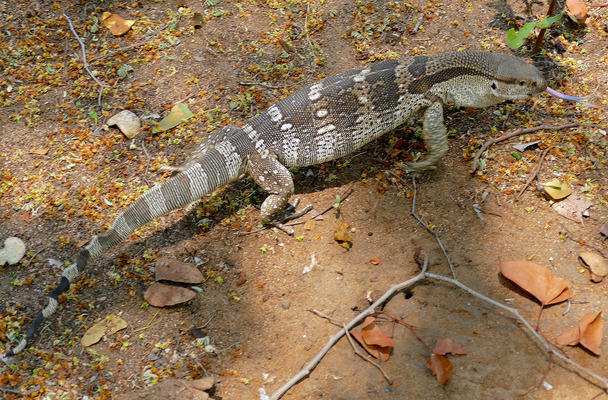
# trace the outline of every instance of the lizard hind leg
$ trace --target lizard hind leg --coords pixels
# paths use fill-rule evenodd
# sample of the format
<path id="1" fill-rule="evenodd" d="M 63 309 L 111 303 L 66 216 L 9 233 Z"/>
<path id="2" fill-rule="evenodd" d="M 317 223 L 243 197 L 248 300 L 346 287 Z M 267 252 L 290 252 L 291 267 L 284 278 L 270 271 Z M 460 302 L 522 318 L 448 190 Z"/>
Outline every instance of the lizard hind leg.
<path id="1" fill-rule="evenodd" d="M 261 188 L 265 190 L 269 194 L 261 206 L 261 215 L 263 224 L 273 226 L 278 228 L 290 235 L 295 234 L 292 227 L 284 225 L 284 222 L 301 216 L 312 210 L 312 204 L 297 212 L 294 211 L 300 199 L 296 199 L 293 206 L 289 205 L 289 200 L 294 191 L 294 185 L 291 172 L 266 150 L 262 154 L 256 153 L 250 156 L 248 160 L 247 172 Z"/>

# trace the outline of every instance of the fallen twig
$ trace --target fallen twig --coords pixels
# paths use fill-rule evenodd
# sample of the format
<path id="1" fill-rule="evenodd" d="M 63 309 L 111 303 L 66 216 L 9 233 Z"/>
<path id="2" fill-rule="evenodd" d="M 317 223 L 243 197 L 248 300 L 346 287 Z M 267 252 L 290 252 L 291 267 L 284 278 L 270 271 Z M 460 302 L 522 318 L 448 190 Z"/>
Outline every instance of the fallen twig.
<path id="1" fill-rule="evenodd" d="M 536 166 L 530 175 L 528 179 L 520 191 L 515 198 L 515 201 L 518 201 L 521 196 L 531 183 L 537 176 L 542 166 L 542 164 L 545 158 L 548 153 L 555 145 L 551 145 L 543 151 Z"/>
<path id="2" fill-rule="evenodd" d="M 441 240 L 436 232 L 425 223 L 416 213 L 417 188 L 415 180 L 415 175 L 412 180 L 414 191 L 414 197 L 413 197 L 411 213 L 418 222 L 423 226 L 434 236 L 442 251 L 447 261 L 453 277 L 456 278 L 455 270 L 453 265 L 448 254 L 443 245 Z"/>
<path id="3" fill-rule="evenodd" d="M 386 373 L 382 367 L 382 366 L 372 360 L 359 351 L 355 345 L 351 335 L 345 324 L 341 322 L 337 321 L 331 317 L 324 314 L 317 310 L 314 309 L 309 311 L 321 317 L 326 319 L 335 324 L 343 327 L 345 335 L 346 335 L 352 348 L 354 353 L 356 354 L 364 360 L 371 364 L 378 369 L 383 375 L 389 384 L 392 384 L 392 380 L 390 378 Z"/>
<path id="4" fill-rule="evenodd" d="M 367 316 L 372 315 L 379 306 L 397 292 L 406 288 L 423 279 L 428 265 L 428 258 L 426 258 L 421 272 L 413 278 L 398 284 L 391 286 L 389 290 L 385 293 L 366 309 L 345 325 L 345 329 L 342 329 L 330 337 L 329 341 L 325 345 L 309 363 L 270 396 L 268 400 L 277 400 L 283 396 L 287 391 L 301 380 L 310 374 L 328 352 L 345 334 L 345 330 L 350 330 Z"/>
<path id="5" fill-rule="evenodd" d="M 520 127 L 514 131 L 510 133 L 504 135 L 500 137 L 487 140 L 478 151 L 475 156 L 473 160 L 472 167 L 469 173 L 474 173 L 478 167 L 478 161 L 481 156 L 490 146 L 494 144 L 511 138 L 517 136 L 533 132 L 540 130 L 557 130 L 570 128 L 575 127 L 600 127 L 603 125 L 597 124 L 571 123 L 567 124 L 558 126 L 540 125 L 535 127 L 529 128 L 524 129 Z"/>
<path id="6" fill-rule="evenodd" d="M 98 80 L 90 70 L 88 66 L 86 52 L 86 48 L 84 44 L 76 32 L 70 19 L 65 13 L 63 16 L 67 21 L 70 29 L 74 36 L 75 36 L 81 47 L 83 58 L 83 64 L 85 69 L 92 78 L 100 87 L 98 98 L 98 106 L 101 107 L 101 99 L 103 91 L 106 86 Z"/>
<path id="7" fill-rule="evenodd" d="M 355 182 L 351 182 L 344 191 L 340 197 L 340 202 L 341 202 L 347 198 L 352 192 L 352 188 Z M 322 215 L 323 215 L 334 208 L 333 204 L 324 210 L 309 218 L 309 220 L 313 220 Z M 285 225 L 289 226 L 293 226 L 303 224 L 307 221 L 297 221 L 299 222 L 295 222 L 287 224 Z"/>
<path id="8" fill-rule="evenodd" d="M 4 386 L 0 386 L 0 391 L 10 393 L 16 394 L 24 396 L 26 394 L 22 392 L 21 391 L 9 388 Z"/>

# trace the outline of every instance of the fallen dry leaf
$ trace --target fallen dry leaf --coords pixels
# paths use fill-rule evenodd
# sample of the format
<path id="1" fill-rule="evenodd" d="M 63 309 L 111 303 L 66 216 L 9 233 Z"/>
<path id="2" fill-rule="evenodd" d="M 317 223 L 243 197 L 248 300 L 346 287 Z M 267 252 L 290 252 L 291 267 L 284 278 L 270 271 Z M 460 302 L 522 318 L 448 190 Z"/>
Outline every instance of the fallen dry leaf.
<path id="1" fill-rule="evenodd" d="M 365 349 L 370 355 L 383 361 L 387 361 L 390 356 L 391 351 L 395 341 L 386 334 L 374 323 L 375 319 L 374 317 L 367 317 L 362 326 L 362 332 L 351 332 L 351 334 Z"/>
<path id="2" fill-rule="evenodd" d="M 177 103 L 172 109 L 169 114 L 156 125 L 153 129 L 153 133 L 163 132 L 173 128 L 178 125 L 192 117 L 194 115 L 184 103 Z"/>
<path id="3" fill-rule="evenodd" d="M 448 380 L 454 371 L 454 367 L 452 363 L 445 357 L 443 355 L 432 353 L 427 365 L 440 384 L 445 384 Z"/>
<path id="4" fill-rule="evenodd" d="M 37 148 L 30 151 L 29 152 L 29 153 L 34 154 L 41 155 L 45 155 L 48 153 L 49 149 L 50 148 Z"/>
<path id="5" fill-rule="evenodd" d="M 343 248 L 350 249 L 352 246 L 352 239 L 349 234 L 350 229 L 351 229 L 350 225 L 342 221 L 336 230 L 334 234 L 334 238 Z"/>
<path id="6" fill-rule="evenodd" d="M 380 257 L 376 257 L 378 258 L 371 259 L 370 262 L 370 263 L 374 265 L 378 265 L 380 262 Z"/>
<path id="7" fill-rule="evenodd" d="M 366 343 L 372 345 L 377 345 L 383 347 L 394 347 L 394 343 L 393 339 L 381 330 L 375 323 L 375 317 L 367 317 L 364 322 L 362 326 L 362 331 L 363 337 Z"/>
<path id="8" fill-rule="evenodd" d="M 535 297 L 540 301 L 543 306 L 558 303 L 564 301 L 573 296 L 572 293 L 568 287 L 571 283 L 567 280 L 556 277 L 553 273 L 544 267 L 531 261 L 523 260 L 517 260 L 515 261 L 500 261 L 500 271 L 504 276 Z"/>
<path id="9" fill-rule="evenodd" d="M 103 320 L 93 325 L 83 336 L 81 340 L 81 344 L 84 348 L 92 345 L 98 342 L 104 336 L 108 336 L 117 332 L 127 327 L 129 325 L 123 319 L 116 315 L 110 315 Z"/>
<path id="10" fill-rule="evenodd" d="M 564 198 L 570 195 L 573 191 L 569 188 L 567 183 L 561 183 L 558 179 L 554 179 L 542 185 L 545 192 L 551 199 L 555 200 L 559 200 Z"/>
<path id="11" fill-rule="evenodd" d="M 105 11 L 102 15 L 102 19 L 103 23 L 110 31 L 114 36 L 121 36 L 125 34 L 132 26 L 136 22 L 133 20 L 127 20 L 123 18 L 116 14 L 113 14 Z"/>
<path id="12" fill-rule="evenodd" d="M 582 223 L 583 213 L 594 204 L 581 193 L 577 193 L 577 194 L 570 196 L 564 200 L 559 202 L 554 203 L 551 207 L 560 215 L 575 222 Z"/>
<path id="13" fill-rule="evenodd" d="M 589 268 L 592 273 L 600 277 L 608 276 L 608 264 L 604 258 L 600 254 L 593 252 L 583 252 L 579 254 L 580 261 L 581 260 L 585 266 Z"/>
<path id="14" fill-rule="evenodd" d="M 577 326 L 570 328 L 562 334 L 556 339 L 557 343 L 561 345 L 566 345 L 573 346 L 580 343 L 581 345 L 597 355 L 601 355 L 601 349 L 600 347 L 603 335 L 603 328 L 601 320 L 601 312 L 596 315 L 592 314 L 586 314 L 582 317 Z"/>
<path id="15" fill-rule="evenodd" d="M 204 279 L 203 275 L 194 264 L 186 263 L 171 259 L 161 258 L 156 261 L 155 276 L 157 280 L 168 280 L 166 281 L 194 284 L 202 283 Z"/>
<path id="16" fill-rule="evenodd" d="M 470 353 L 464 346 L 458 343 L 454 342 L 449 338 L 444 339 L 437 340 L 433 353 L 443 355 L 450 353 L 454 355 L 462 355 Z"/>
<path id="17" fill-rule="evenodd" d="M 364 348 L 369 354 L 375 358 L 379 359 L 383 362 L 389 360 L 390 354 L 392 348 L 388 347 L 383 347 L 375 345 L 370 345 L 366 343 L 361 332 L 351 332 L 351 334 Z"/>
<path id="18" fill-rule="evenodd" d="M 176 286 L 167 285 L 155 282 L 148 288 L 144 294 L 145 300 L 150 304 L 156 307 L 172 306 L 173 305 L 183 303 L 188 301 L 195 297 L 196 293 L 189 289 Z"/>
<path id="19" fill-rule="evenodd" d="M 570 14 L 577 23 L 582 24 L 586 21 L 587 17 L 588 9 L 583 0 L 566 0 L 566 5 Z"/>

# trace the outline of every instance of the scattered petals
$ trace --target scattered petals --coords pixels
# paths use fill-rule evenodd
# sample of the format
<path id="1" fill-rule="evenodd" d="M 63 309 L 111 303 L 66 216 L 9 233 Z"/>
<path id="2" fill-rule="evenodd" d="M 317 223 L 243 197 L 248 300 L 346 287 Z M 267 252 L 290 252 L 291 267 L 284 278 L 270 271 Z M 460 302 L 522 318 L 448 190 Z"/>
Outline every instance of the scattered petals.
<path id="1" fill-rule="evenodd" d="M 540 265 L 530 261 L 520 260 L 516 261 L 500 261 L 500 271 L 505 277 L 536 298 L 544 305 L 555 304 L 566 300 L 572 296 L 572 293 L 568 287 L 570 285 L 569 281 L 555 276 L 551 271 Z"/>
<path id="2" fill-rule="evenodd" d="M 454 367 L 452 363 L 445 357 L 443 355 L 432 353 L 427 365 L 440 384 L 445 384 L 451 376 L 454 371 Z"/>

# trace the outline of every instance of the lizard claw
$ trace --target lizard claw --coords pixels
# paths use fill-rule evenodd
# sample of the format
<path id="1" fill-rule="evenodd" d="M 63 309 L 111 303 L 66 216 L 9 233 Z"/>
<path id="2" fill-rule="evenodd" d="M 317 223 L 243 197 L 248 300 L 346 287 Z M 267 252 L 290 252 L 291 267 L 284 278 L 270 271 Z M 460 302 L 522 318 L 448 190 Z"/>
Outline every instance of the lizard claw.
<path id="1" fill-rule="evenodd" d="M 268 222 L 267 225 L 273 226 L 283 231 L 292 237 L 294 235 L 294 231 L 292 227 L 285 225 L 285 223 L 289 221 L 300 217 L 306 214 L 312 210 L 313 206 L 310 204 L 306 206 L 302 209 L 298 211 L 295 210 L 299 203 L 301 199 L 296 198 L 293 205 L 290 204 L 282 213 L 278 216 L 276 220 Z"/>

